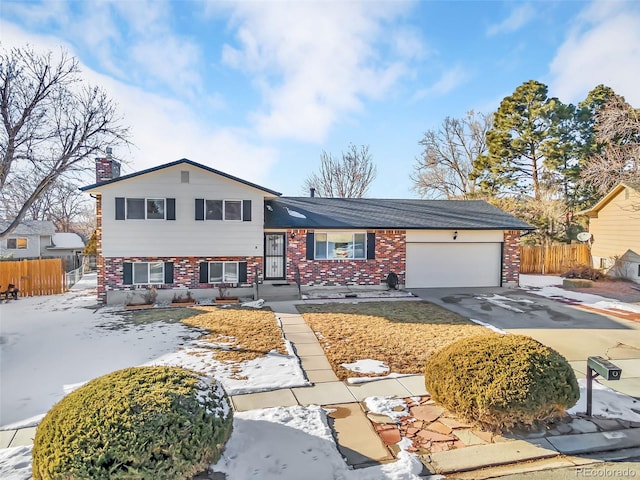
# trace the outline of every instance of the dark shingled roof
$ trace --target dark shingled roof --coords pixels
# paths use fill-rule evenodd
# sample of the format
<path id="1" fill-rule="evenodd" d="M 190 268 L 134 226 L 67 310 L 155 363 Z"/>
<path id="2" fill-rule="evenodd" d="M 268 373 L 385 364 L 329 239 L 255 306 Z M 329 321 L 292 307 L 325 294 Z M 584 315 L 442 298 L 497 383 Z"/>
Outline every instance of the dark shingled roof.
<path id="1" fill-rule="evenodd" d="M 478 230 L 531 230 L 535 228 L 484 201 L 472 200 L 436 200 L 349 198 L 293 197 L 280 197 L 265 201 L 265 228 L 326 228 L 330 229 L 345 228 L 374 229 L 455 229 Z"/>

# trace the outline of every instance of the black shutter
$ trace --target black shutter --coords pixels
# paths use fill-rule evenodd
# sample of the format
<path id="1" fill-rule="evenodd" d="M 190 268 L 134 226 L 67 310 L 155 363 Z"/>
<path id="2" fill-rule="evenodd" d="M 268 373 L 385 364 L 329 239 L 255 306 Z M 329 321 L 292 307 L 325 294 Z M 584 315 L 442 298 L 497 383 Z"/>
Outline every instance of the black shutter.
<path id="1" fill-rule="evenodd" d="M 200 265 L 199 274 L 199 283 L 209 283 L 209 266 L 208 262 L 202 262 L 198 265 Z"/>
<path id="2" fill-rule="evenodd" d="M 239 277 L 239 283 L 246 283 L 247 281 L 247 262 L 239 262 L 239 273 L 238 271 Z"/>
<path id="3" fill-rule="evenodd" d="M 170 284 L 174 283 L 174 263 L 172 262 L 164 262 L 164 283 L 166 284 Z"/>
<path id="4" fill-rule="evenodd" d="M 204 219 L 204 199 L 195 199 L 195 220 L 198 221 L 203 221 Z"/>
<path id="5" fill-rule="evenodd" d="M 367 233 L 367 259 L 375 259 L 375 233 Z"/>
<path id="6" fill-rule="evenodd" d="M 314 233 L 312 232 L 308 232 L 306 236 L 306 259 L 309 260 L 313 260 L 314 258 Z"/>
<path id="7" fill-rule="evenodd" d="M 133 283 L 133 274 L 132 263 L 130 262 L 124 262 L 123 265 L 123 284 L 128 285 L 132 285 Z"/>
<path id="8" fill-rule="evenodd" d="M 243 221 L 251 222 L 251 208 L 252 204 L 251 200 L 243 200 L 242 202 L 243 214 Z"/>
<path id="9" fill-rule="evenodd" d="M 125 220 L 125 198 L 123 197 L 116 197 L 115 200 L 115 210 L 116 208 L 115 219 L 118 220 Z"/>
<path id="10" fill-rule="evenodd" d="M 166 219 L 169 220 L 176 220 L 176 213 L 175 208 L 176 202 L 175 198 L 167 198 L 166 201 Z"/>

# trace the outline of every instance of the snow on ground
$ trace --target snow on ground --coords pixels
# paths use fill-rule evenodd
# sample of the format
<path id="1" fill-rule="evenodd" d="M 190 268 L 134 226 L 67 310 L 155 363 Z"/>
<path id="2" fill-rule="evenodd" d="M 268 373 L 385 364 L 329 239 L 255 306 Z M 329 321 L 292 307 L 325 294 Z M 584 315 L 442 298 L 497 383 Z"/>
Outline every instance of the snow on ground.
<path id="1" fill-rule="evenodd" d="M 623 419 L 631 421 L 640 422 L 640 400 L 634 398 L 611 389 L 595 381 L 592 384 L 592 415 L 596 415 L 611 418 Z M 567 411 L 571 414 L 586 413 L 586 379 L 578 380 L 580 391 L 580 398 L 576 405 Z"/>
<path id="2" fill-rule="evenodd" d="M 369 412 L 385 415 L 395 420 L 397 420 L 409 414 L 406 402 L 402 398 L 379 396 L 374 396 L 365 398 L 365 404 Z"/>
<path id="3" fill-rule="evenodd" d="M 363 359 L 357 361 L 353 363 L 345 363 L 341 364 L 341 366 L 351 371 L 362 373 L 373 374 L 383 374 L 389 372 L 389 366 L 380 361 L 371 359 Z"/>
<path id="4" fill-rule="evenodd" d="M 555 299 L 566 299 L 587 306 L 604 310 L 620 310 L 640 313 L 640 305 L 636 304 L 628 303 L 592 294 L 565 289 L 561 288 L 563 277 L 536 275 L 520 275 L 520 287 L 534 294 Z"/>
<path id="5" fill-rule="evenodd" d="M 118 308 L 97 308 L 94 286 L 89 282 L 85 289 L 73 290 L 61 295 L 23 298 L 0 305 L 0 375 L 2 382 L 0 393 L 0 429 L 37 424 L 43 415 L 67 393 L 87 381 L 118 369 L 147 364 L 185 366 L 218 377 L 229 394 L 255 392 L 308 384 L 297 359 L 289 347 L 289 355 L 282 355 L 275 352 L 249 362 L 243 362 L 231 373 L 231 365 L 213 360 L 213 351 L 196 340 L 203 332 L 170 318 L 170 310 L 163 310 L 166 321 L 133 323 Z"/>

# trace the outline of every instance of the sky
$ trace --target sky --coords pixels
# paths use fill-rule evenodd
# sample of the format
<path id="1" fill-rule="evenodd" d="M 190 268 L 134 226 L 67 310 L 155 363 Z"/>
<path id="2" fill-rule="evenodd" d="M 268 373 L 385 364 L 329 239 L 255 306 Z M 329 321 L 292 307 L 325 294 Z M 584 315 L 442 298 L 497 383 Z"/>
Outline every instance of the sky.
<path id="1" fill-rule="evenodd" d="M 381 1 L 211 1 L 201 0 L 1 1 L 0 6 L 0 48 L 30 46 L 43 51 L 59 51 L 61 47 L 79 59 L 85 81 L 103 88 L 116 103 L 126 125 L 130 126 L 132 146 L 115 148 L 114 156 L 124 161 L 123 174 L 186 158 L 290 196 L 307 195 L 303 181 L 319 168 L 323 151 L 340 159 L 350 144 L 367 146 L 378 173 L 366 196 L 382 198 L 417 198 L 410 178 L 421 152 L 419 142 L 427 130 L 438 129 L 446 116 L 460 118 L 469 110 L 491 114 L 521 84 L 532 79 L 548 84 L 549 94 L 566 103 L 578 103 L 598 84 L 608 85 L 635 107 L 640 107 L 640 1 Z"/>

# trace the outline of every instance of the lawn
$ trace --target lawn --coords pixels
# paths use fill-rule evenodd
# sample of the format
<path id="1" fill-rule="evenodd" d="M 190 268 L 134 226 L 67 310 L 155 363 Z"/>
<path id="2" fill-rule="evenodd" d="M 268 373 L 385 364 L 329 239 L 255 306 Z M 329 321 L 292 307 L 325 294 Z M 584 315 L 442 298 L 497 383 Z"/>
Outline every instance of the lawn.
<path id="1" fill-rule="evenodd" d="M 427 302 L 405 301 L 388 302 L 336 303 L 298 305 L 298 309 L 319 338 L 325 353 L 336 375 L 343 380 L 352 377 L 380 375 L 353 372 L 340 365 L 366 359 L 372 359 L 384 362 L 390 368 L 390 372 L 411 374 L 422 373 L 426 358 L 434 352 L 458 339 L 487 332 L 486 328 L 478 325 L 459 315 Z"/>

